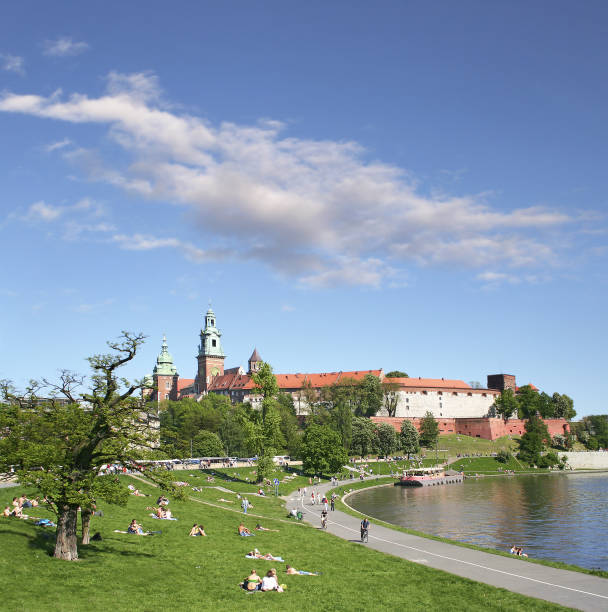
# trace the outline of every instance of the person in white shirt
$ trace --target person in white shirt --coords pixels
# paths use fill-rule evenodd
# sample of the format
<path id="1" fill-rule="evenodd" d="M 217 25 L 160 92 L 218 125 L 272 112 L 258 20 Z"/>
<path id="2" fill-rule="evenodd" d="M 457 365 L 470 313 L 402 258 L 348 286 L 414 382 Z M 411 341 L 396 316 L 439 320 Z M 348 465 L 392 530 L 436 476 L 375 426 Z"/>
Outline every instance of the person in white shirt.
<path id="1" fill-rule="evenodd" d="M 261 591 L 279 590 L 279 586 L 276 575 L 276 569 L 270 569 L 267 574 L 262 580 Z"/>

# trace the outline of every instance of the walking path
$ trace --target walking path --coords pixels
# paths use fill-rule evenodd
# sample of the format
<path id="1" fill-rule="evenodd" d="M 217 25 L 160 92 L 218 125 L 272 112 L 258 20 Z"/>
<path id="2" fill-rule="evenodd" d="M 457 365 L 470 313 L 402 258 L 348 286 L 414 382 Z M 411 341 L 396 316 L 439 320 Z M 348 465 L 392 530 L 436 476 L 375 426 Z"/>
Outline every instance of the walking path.
<path id="1" fill-rule="evenodd" d="M 525 595 L 586 611 L 605 612 L 608 608 L 608 579 L 582 573 L 554 568 L 513 558 L 497 555 L 408 534 L 372 523 L 367 544 L 360 544 L 360 519 L 339 511 L 329 512 L 327 531 L 344 539 L 427 566 Z M 301 500 L 296 491 L 286 498 L 288 511 L 294 508 L 302 510 L 306 521 L 320 527 L 320 515 L 323 505 L 310 506 L 310 497 Z M 330 484 L 311 487 L 322 494 L 334 487 Z M 353 481 L 341 481 L 338 486 L 347 486 Z M 308 487 L 308 497 L 312 488 Z"/>

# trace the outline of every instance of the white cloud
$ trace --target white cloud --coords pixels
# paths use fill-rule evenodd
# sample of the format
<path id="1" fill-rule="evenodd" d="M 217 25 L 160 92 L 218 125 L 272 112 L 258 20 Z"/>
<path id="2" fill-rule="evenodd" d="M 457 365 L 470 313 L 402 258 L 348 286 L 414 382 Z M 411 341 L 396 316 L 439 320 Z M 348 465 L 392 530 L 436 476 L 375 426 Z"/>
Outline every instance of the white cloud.
<path id="1" fill-rule="evenodd" d="M 59 149 L 62 149 L 72 144 L 71 140 L 67 138 L 63 139 L 63 140 L 51 143 L 45 146 L 44 149 L 48 152 L 52 152 Z"/>
<path id="2" fill-rule="evenodd" d="M 30 206 L 26 215 L 25 219 L 29 221 L 40 221 L 45 222 L 54 221 L 60 217 L 65 212 L 65 208 L 51 205 L 46 203 L 43 201 L 38 201 Z"/>
<path id="3" fill-rule="evenodd" d="M 139 251 L 147 251 L 162 248 L 170 248 L 180 250 L 188 259 L 199 263 L 224 259 L 233 254 L 229 251 L 224 249 L 215 249 L 205 250 L 195 246 L 190 243 L 174 238 L 160 238 L 152 236 L 140 234 L 129 235 L 117 234 L 112 237 L 112 241 L 116 243 L 124 250 Z"/>
<path id="4" fill-rule="evenodd" d="M 579 220 L 551 207 L 527 206 L 506 211 L 491 207 L 489 194 L 457 196 L 442 193 L 422 194 L 412 177 L 403 169 L 382 162 L 366 160 L 364 148 L 353 142 L 315 141 L 285 136 L 281 122 L 266 120 L 250 126 L 226 122 L 215 126 L 204 118 L 177 112 L 160 101 L 161 91 L 156 77 L 149 73 L 123 74 L 109 73 L 106 93 L 94 99 L 80 93 L 65 97 L 59 91 L 51 96 L 5 94 L 0 100 L 0 110 L 75 123 L 95 123 L 107 126 L 111 138 L 132 157 L 128 167 L 112 167 L 111 160 L 101 160 L 96 152 L 79 149 L 68 152 L 69 158 L 82 164 L 91 179 L 106 182 L 137 195 L 186 207 L 190 221 L 199 228 L 204 249 L 178 238 L 160 238 L 143 235 L 116 234 L 113 239 L 121 248 L 132 250 L 174 248 L 196 262 L 235 256 L 262 262 L 308 286 L 325 287 L 339 283 L 376 287 L 386 283 L 392 286 L 402 284 L 403 268 L 412 262 L 418 265 L 501 266 L 509 268 L 536 268 L 555 264 L 564 245 L 559 234 Z"/>
<path id="5" fill-rule="evenodd" d="M 44 51 L 43 50 L 44 55 L 56 57 L 62 57 L 79 55 L 87 50 L 89 46 L 85 41 L 75 41 L 70 37 L 60 37 L 54 40 L 48 40 L 43 43 Z"/>
<path id="6" fill-rule="evenodd" d="M 25 62 L 23 57 L 7 54 L 0 54 L 0 68 L 5 71 L 14 72 L 20 75 L 25 75 Z"/>

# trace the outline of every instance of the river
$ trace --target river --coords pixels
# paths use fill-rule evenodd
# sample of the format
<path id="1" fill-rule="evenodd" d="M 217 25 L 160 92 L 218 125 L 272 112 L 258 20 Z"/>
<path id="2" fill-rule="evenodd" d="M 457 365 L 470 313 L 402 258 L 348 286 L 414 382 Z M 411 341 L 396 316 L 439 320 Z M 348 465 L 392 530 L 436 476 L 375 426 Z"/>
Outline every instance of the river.
<path id="1" fill-rule="evenodd" d="M 591 569 L 608 569 L 608 474 L 570 474 L 486 477 L 457 484 L 433 487 L 415 488 L 391 486 L 365 490 L 350 497 L 349 504 L 360 512 L 384 521 L 434 535 L 502 550 L 509 550 L 512 545 L 521 546 L 529 556 L 568 563 Z"/>

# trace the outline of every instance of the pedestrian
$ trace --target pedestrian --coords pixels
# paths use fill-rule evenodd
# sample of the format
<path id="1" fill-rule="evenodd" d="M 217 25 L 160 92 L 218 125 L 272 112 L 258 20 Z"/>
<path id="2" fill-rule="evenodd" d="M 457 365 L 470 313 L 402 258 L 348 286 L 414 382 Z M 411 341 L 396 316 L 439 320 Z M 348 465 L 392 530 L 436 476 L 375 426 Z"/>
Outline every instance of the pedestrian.
<path id="1" fill-rule="evenodd" d="M 315 494 L 313 490 L 311 493 L 311 505 L 315 506 Z"/>
<path id="2" fill-rule="evenodd" d="M 243 498 L 242 503 L 243 513 L 246 514 L 247 514 L 247 510 L 249 506 L 249 503 L 247 498 Z"/>
<path id="3" fill-rule="evenodd" d="M 332 512 L 335 511 L 335 496 L 332 494 L 330 505 L 330 508 Z"/>

